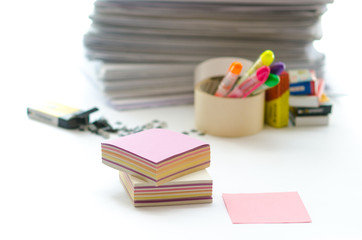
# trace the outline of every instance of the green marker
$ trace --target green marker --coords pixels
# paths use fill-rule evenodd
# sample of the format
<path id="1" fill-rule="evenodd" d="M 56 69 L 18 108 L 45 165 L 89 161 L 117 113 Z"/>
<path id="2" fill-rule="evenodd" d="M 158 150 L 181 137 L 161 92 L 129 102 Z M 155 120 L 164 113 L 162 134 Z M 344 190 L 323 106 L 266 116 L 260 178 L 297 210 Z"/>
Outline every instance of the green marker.
<path id="1" fill-rule="evenodd" d="M 280 83 L 280 77 L 277 75 L 271 73 L 268 78 L 265 82 L 264 84 L 263 84 L 254 91 L 253 91 L 251 95 L 255 95 L 259 93 L 275 86 Z"/>

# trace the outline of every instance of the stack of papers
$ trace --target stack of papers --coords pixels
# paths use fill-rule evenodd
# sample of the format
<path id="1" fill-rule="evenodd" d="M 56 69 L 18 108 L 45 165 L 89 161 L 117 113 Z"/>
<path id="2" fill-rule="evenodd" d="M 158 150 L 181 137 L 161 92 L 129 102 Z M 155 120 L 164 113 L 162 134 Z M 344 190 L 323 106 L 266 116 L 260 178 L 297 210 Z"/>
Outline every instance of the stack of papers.
<path id="1" fill-rule="evenodd" d="M 199 0 L 195 1 L 185 0 L 131 0 L 96 0 L 94 7 L 94 11 L 91 15 L 92 24 L 84 39 L 87 73 L 114 107 L 120 109 L 128 109 L 190 103 L 193 101 L 193 69 L 200 62 L 213 57 L 230 56 L 255 60 L 263 50 L 270 49 L 275 53 L 277 60 L 285 62 L 288 68 L 313 68 L 320 74 L 323 66 L 324 56 L 313 48 L 313 41 L 320 39 L 322 35 L 320 24 L 320 18 L 326 10 L 326 5 L 334 0 L 317 0 L 313 1 L 297 0 Z"/>
<path id="2" fill-rule="evenodd" d="M 204 169 L 173 180 L 160 186 L 156 186 L 152 185 L 124 172 L 119 172 L 119 176 L 121 181 L 129 195 L 135 207 L 144 206 L 176 205 L 182 204 L 205 203 L 212 203 L 212 180 L 207 171 Z"/>
<path id="3" fill-rule="evenodd" d="M 210 166 L 210 146 L 202 141 L 183 134 L 164 129 L 149 129 L 141 132 L 118 138 L 102 143 L 102 160 L 104 164 L 119 170 L 138 177 L 145 181 L 157 186 L 177 178 L 196 171 L 204 169 Z"/>

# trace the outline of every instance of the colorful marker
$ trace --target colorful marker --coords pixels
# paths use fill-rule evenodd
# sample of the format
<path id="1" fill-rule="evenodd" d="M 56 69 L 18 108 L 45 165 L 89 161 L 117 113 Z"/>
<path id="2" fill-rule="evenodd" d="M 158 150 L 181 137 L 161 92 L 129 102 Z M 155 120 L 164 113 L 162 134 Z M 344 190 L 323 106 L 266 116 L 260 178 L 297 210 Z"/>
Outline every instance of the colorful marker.
<path id="1" fill-rule="evenodd" d="M 269 66 L 270 68 L 270 74 L 268 78 L 265 83 L 261 85 L 261 86 L 251 93 L 251 95 L 255 95 L 263 91 L 273 87 L 277 85 L 280 81 L 279 75 L 285 70 L 285 64 L 282 62 L 278 62 L 274 63 Z"/>
<path id="2" fill-rule="evenodd" d="M 270 68 L 267 66 L 262 66 L 251 76 L 244 81 L 240 84 L 235 87 L 227 96 L 231 98 L 244 98 L 246 97 L 265 82 L 268 78 L 270 72 Z"/>
<path id="3" fill-rule="evenodd" d="M 270 65 L 270 72 L 271 74 L 280 75 L 285 69 L 285 64 L 282 62 L 277 62 Z"/>
<path id="4" fill-rule="evenodd" d="M 215 94 L 215 96 L 224 97 L 229 93 L 231 89 L 234 85 L 240 74 L 242 69 L 242 64 L 239 62 L 233 62 L 230 66 L 226 74 L 220 83 L 217 90 Z"/>
<path id="5" fill-rule="evenodd" d="M 255 95 L 259 93 L 275 86 L 280 83 L 280 77 L 278 75 L 271 73 L 270 73 L 267 80 L 260 86 L 251 93 L 251 95 Z"/>
<path id="6" fill-rule="evenodd" d="M 269 66 L 274 60 L 274 54 L 271 50 L 267 50 L 263 52 L 259 57 L 247 71 L 241 78 L 238 82 L 237 84 L 240 84 L 248 78 L 258 69 L 262 66 Z"/>

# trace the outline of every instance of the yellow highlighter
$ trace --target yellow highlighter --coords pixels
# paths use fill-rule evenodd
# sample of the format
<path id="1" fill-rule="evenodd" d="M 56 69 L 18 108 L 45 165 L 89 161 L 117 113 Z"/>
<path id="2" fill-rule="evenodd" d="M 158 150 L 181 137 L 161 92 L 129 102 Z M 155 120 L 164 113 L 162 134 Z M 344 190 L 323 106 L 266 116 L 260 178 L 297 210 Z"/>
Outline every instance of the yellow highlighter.
<path id="1" fill-rule="evenodd" d="M 242 75 L 241 80 L 240 78 L 237 84 L 239 84 L 241 83 L 249 77 L 258 69 L 262 66 L 269 66 L 274 60 L 274 53 L 270 50 L 265 50 L 253 64 L 247 71 L 246 73 Z"/>

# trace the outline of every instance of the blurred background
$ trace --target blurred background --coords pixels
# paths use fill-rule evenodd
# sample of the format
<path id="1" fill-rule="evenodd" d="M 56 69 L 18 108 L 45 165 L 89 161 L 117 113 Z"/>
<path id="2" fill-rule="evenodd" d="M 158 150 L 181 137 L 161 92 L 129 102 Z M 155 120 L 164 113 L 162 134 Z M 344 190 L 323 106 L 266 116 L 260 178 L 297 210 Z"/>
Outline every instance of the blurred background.
<path id="1" fill-rule="evenodd" d="M 0 21 L 2 33 L 0 46 L 2 79 L 3 84 L 1 98 L 2 105 L 8 106 L 8 102 L 21 104 L 35 98 L 64 100 L 72 96 L 80 102 L 82 94 L 94 94 L 94 103 L 102 101 L 102 97 L 86 79 L 80 70 L 80 61 L 83 55 L 83 36 L 88 30 L 91 23 L 89 16 L 93 8 L 93 1 L 73 1 L 67 0 L 53 2 L 38 0 L 32 1 L 8 1 L 2 4 L 3 11 L 0 17 Z M 328 10 L 322 17 L 323 38 L 315 43 L 315 47 L 326 55 L 326 73 L 325 78 L 330 96 L 348 95 L 358 93 L 361 86 L 361 75 L 359 74 L 362 36 L 359 26 L 362 22 L 362 18 L 360 13 L 361 1 L 357 0 L 337 0 L 327 6 Z"/>

